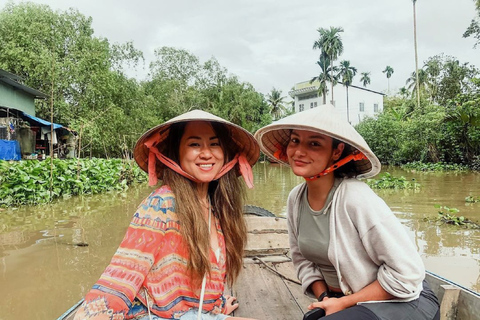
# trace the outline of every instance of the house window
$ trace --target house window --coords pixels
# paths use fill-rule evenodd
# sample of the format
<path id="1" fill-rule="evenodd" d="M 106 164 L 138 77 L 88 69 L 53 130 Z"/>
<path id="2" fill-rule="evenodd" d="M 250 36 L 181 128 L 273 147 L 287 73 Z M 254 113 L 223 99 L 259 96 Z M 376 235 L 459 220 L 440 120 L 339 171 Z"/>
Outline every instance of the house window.
<path id="1" fill-rule="evenodd" d="M 374 104 L 374 112 L 378 112 L 378 104 L 376 104 L 378 103 Z"/>
<path id="2" fill-rule="evenodd" d="M 360 102 L 359 105 L 359 110 L 360 112 L 364 112 L 365 111 L 364 108 L 365 110 L 364 106 L 364 102 Z"/>
<path id="3" fill-rule="evenodd" d="M 317 107 L 317 102 L 314 102 L 314 103 L 313 107 Z"/>
<path id="4" fill-rule="evenodd" d="M 310 108 L 313 108 L 314 107 L 314 103 L 312 101 L 310 104 Z"/>
<path id="5" fill-rule="evenodd" d="M 299 104 L 299 112 L 305 111 L 304 110 L 304 104 Z"/>

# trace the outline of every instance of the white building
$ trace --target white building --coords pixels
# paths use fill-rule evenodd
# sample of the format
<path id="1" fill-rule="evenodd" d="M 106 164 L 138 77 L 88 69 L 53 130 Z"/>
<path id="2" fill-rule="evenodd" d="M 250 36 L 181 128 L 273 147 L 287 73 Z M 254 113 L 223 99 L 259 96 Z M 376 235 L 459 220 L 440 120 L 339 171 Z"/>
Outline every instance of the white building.
<path id="1" fill-rule="evenodd" d="M 326 100 L 337 108 L 339 114 L 343 115 L 352 125 L 356 125 L 366 117 L 374 117 L 379 113 L 383 111 L 383 98 L 384 94 L 372 90 L 351 85 L 348 88 L 348 117 L 347 114 L 347 95 L 346 88 L 343 84 L 339 83 L 333 88 L 334 97 L 334 101 L 331 100 L 331 87 L 329 84 Z M 323 96 L 318 93 L 319 81 L 310 82 L 309 80 L 295 85 L 294 90 L 289 92 L 290 96 L 294 99 L 295 112 L 299 112 L 322 105 L 323 103 Z"/>

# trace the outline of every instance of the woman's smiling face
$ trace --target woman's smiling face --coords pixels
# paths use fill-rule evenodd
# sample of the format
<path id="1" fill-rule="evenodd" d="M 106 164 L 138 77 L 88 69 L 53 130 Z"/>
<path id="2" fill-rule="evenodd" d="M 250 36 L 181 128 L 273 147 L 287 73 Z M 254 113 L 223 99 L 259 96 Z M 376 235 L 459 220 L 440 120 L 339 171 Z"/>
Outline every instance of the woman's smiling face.
<path id="1" fill-rule="evenodd" d="M 318 174 L 338 160 L 342 153 L 344 146 L 342 142 L 334 150 L 333 145 L 333 139 L 326 135 L 315 132 L 302 130 L 293 130 L 290 137 L 290 140 L 287 146 L 286 153 L 288 157 L 288 161 L 295 175 L 305 177 L 311 177 Z"/>
<path id="2" fill-rule="evenodd" d="M 213 128 L 209 122 L 201 121 L 194 121 L 188 123 L 185 127 L 183 135 L 180 141 L 179 152 L 180 165 L 184 171 L 196 178 L 199 182 L 206 183 L 212 181 L 222 168 L 224 163 L 224 152 Z"/>

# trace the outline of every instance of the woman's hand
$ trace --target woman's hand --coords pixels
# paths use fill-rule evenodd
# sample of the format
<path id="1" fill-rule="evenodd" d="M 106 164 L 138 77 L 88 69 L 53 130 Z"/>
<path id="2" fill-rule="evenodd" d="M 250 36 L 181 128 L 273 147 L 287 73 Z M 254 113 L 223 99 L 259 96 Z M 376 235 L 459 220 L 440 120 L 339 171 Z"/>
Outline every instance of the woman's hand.
<path id="1" fill-rule="evenodd" d="M 326 297 L 320 302 L 315 302 L 309 305 L 307 309 L 311 310 L 315 308 L 321 308 L 325 310 L 326 314 L 326 316 L 345 309 L 349 306 L 344 304 L 341 298 L 332 298 Z"/>
<path id="2" fill-rule="evenodd" d="M 236 301 L 236 297 L 231 296 L 229 295 L 225 295 L 225 300 L 226 298 L 225 305 L 225 314 L 228 315 L 232 312 L 237 309 L 239 305 L 238 304 Z"/>

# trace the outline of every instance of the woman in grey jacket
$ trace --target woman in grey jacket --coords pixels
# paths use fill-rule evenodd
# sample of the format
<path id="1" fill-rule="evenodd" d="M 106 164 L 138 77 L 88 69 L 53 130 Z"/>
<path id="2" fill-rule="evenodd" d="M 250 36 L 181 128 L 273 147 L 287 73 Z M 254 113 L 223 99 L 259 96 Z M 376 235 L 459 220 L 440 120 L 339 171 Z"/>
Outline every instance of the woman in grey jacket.
<path id="1" fill-rule="evenodd" d="M 404 228 L 385 203 L 364 183 L 356 179 L 375 176 L 380 170 L 380 163 L 367 144 L 351 125 L 338 115 L 336 109 L 329 105 L 325 105 L 289 116 L 258 130 L 255 136 L 265 154 L 292 168 L 294 174 L 304 177 L 306 182 L 294 188 L 288 198 L 287 211 L 290 245 L 293 262 L 305 293 L 319 299 L 308 308 L 323 308 L 327 314 L 325 319 L 424 320 L 439 319 L 439 307 L 437 299 L 424 280 L 425 270 L 421 259 Z"/>

